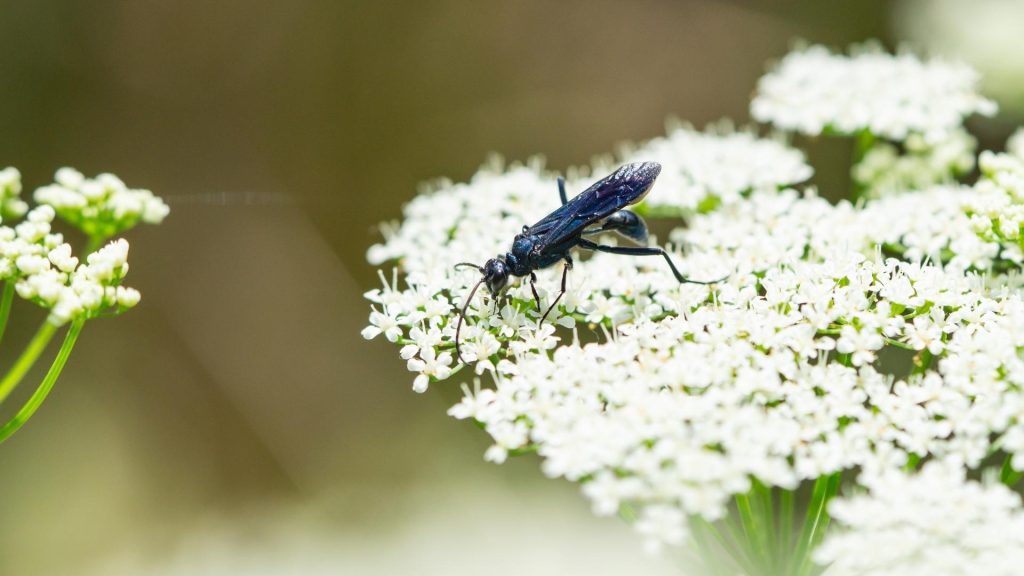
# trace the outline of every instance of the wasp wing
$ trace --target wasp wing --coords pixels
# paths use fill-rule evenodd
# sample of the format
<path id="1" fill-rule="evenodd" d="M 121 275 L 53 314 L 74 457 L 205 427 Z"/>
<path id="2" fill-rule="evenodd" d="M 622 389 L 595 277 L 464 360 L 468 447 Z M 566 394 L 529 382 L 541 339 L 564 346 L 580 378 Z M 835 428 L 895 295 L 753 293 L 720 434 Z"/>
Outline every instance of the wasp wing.
<path id="1" fill-rule="evenodd" d="M 585 228 L 600 221 L 625 207 L 636 203 L 643 199 L 661 170 L 660 164 L 652 162 L 628 164 L 624 165 L 608 176 L 595 183 L 561 207 L 527 229 L 524 233 L 540 237 L 536 245 L 542 252 L 547 248 L 558 246 L 574 236 L 580 235 Z"/>

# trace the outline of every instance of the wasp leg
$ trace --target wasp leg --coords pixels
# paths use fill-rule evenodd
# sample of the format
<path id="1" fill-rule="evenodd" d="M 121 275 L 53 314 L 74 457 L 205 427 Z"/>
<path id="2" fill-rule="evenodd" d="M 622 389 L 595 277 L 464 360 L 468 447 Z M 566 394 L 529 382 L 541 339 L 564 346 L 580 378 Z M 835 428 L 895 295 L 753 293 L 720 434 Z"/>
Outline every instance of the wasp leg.
<path id="1" fill-rule="evenodd" d="M 583 249 L 599 251 L 614 254 L 638 256 L 661 256 L 665 259 L 676 278 L 681 283 L 689 283 L 705 285 L 717 283 L 727 278 L 727 276 L 722 278 L 710 281 L 698 281 L 687 278 L 678 270 L 668 253 L 663 249 L 659 247 L 622 247 L 602 245 L 580 238 L 578 246 Z"/>
<path id="2" fill-rule="evenodd" d="M 648 229 L 644 220 L 637 214 L 629 210 L 621 210 L 614 213 L 604 220 L 600 226 L 582 231 L 584 235 L 588 235 L 597 234 L 605 232 L 615 232 L 639 244 L 646 244 L 648 239 Z"/>
<path id="3" fill-rule="evenodd" d="M 530 287 L 534 298 L 536 302 L 538 313 L 541 308 L 541 300 L 535 286 L 537 279 L 535 272 L 530 272 Z"/>
<path id="4" fill-rule="evenodd" d="M 567 196 L 565 188 L 565 179 L 561 176 L 557 176 L 557 182 L 560 198 L 562 205 L 565 205 L 567 202 Z"/>
<path id="5" fill-rule="evenodd" d="M 538 326 L 543 325 L 544 321 L 566 291 L 568 271 L 572 269 L 573 263 L 571 258 L 567 255 L 565 258 L 565 262 L 561 282 L 560 291 L 541 318 Z"/>

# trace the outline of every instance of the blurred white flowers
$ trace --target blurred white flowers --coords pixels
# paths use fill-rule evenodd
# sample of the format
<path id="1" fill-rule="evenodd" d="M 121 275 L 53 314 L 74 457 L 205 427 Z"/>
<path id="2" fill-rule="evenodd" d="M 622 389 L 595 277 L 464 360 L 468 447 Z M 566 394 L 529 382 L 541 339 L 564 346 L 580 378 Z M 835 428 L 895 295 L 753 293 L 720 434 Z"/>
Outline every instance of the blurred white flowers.
<path id="1" fill-rule="evenodd" d="M 873 43 L 852 48 L 849 55 L 836 54 L 821 46 L 811 46 L 794 51 L 781 60 L 777 68 L 760 79 L 750 112 L 758 121 L 771 123 L 778 128 L 814 135 L 829 131 L 845 134 L 867 131 L 878 137 L 901 141 L 913 133 L 921 134 L 929 143 L 939 141 L 961 125 L 964 119 L 972 114 L 992 115 L 995 111 L 995 103 L 977 94 L 978 74 L 966 65 L 937 59 L 923 60 L 910 53 L 889 54 Z"/>
<path id="2" fill-rule="evenodd" d="M 939 475 L 958 490 L 974 491 L 963 471 L 990 467 L 993 457 L 1005 458 L 1004 478 L 1015 479 L 1024 468 L 1024 302 L 1021 285 L 1024 160 L 1011 154 L 982 153 L 980 179 L 970 187 L 955 180 L 975 166 L 975 140 L 960 125 L 972 113 L 991 114 L 993 105 L 974 91 L 978 76 L 964 66 L 861 46 L 845 57 L 814 46 L 789 55 L 760 82 L 752 114 L 780 130 L 855 135 L 863 147 L 853 174 L 865 193 L 857 203 L 825 201 L 811 188 L 793 188 L 813 174 L 802 153 L 786 145 L 785 134 L 768 139 L 719 127 L 702 133 L 677 125 L 664 137 L 623 150 L 620 161 L 654 160 L 664 164 L 662 175 L 638 212 L 686 218 L 671 234 L 676 262 L 689 278 L 728 278 L 712 286 L 677 283 L 660 260 L 598 254 L 576 261 L 569 292 L 543 326 L 527 283 L 513 284 L 498 307 L 486 296 L 470 304 L 462 335 L 464 358 L 494 387 L 473 386 L 449 414 L 480 423 L 495 442 L 485 456 L 499 463 L 514 453 L 537 452 L 545 474 L 578 482 L 598 515 L 627 514 L 652 548 L 687 542 L 693 517 L 716 524 L 740 513 L 749 539 L 754 516 L 769 513 L 773 497 L 815 483 L 810 513 L 823 515 L 844 471 L 862 470 L 859 482 L 876 498 Z M 372 264 L 396 263 L 401 272 L 366 294 L 373 306 L 366 338 L 382 335 L 399 345 L 419 391 L 462 370 L 452 357 L 456 311 L 479 273 L 452 268 L 459 261 L 481 262 L 506 249 L 514 234 L 560 205 L 553 178 L 536 163 L 506 167 L 492 162 L 465 184 L 437 183 L 407 205 L 402 223 L 386 227 L 384 242 L 369 249 Z M 734 571 L 804 574 L 822 534 L 804 530 L 793 563 L 780 562 L 755 541 Z M 854 512 L 862 500 L 832 506 L 849 539 L 831 540 L 816 558 L 840 568 L 847 554 L 868 540 Z M 610 167 L 606 164 L 570 172 L 569 191 L 579 191 Z M 561 270 L 542 270 L 538 287 L 543 309 L 555 292 Z M 918 534 L 912 546 L 939 548 L 948 545 L 934 531 Z M 954 533 L 986 520 L 978 514 L 949 529 Z M 905 514 L 932 503 L 907 496 Z M 1019 518 L 1020 501 L 1003 501 L 1010 517 Z M 989 531 L 996 550 L 1014 544 Z M 943 501 L 949 523 L 955 521 L 955 503 Z M 921 476 L 899 476 L 934 461 Z M 760 508 L 750 505 L 747 494 L 761 494 Z M 891 512 L 896 532 L 902 511 Z"/>
<path id="3" fill-rule="evenodd" d="M 902 0 L 894 4 L 894 28 L 899 37 L 907 39 L 931 53 L 953 55 L 964 60 L 983 75 L 981 87 L 985 93 L 999 101 L 1001 107 L 1012 113 L 1019 119 L 1024 111 L 1024 60 L 1018 56 L 1024 16 L 1024 3 L 1011 0 L 973 0 L 969 3 L 958 0 Z"/>
<path id="4" fill-rule="evenodd" d="M 1020 574 L 1024 561 L 1024 514 L 1020 496 L 1002 484 L 992 482 L 982 483 L 966 479 L 962 468 L 933 462 L 915 476 L 889 469 L 876 477 L 868 476 L 861 480 L 870 492 L 832 503 L 831 512 L 841 529 L 828 538 L 815 555 L 818 562 L 830 565 L 827 576 L 848 576 L 869 574 L 875 576 L 960 576 L 968 574 L 983 574 L 987 576 L 1014 576 Z"/>
<path id="5" fill-rule="evenodd" d="M 919 134 L 910 134 L 902 144 L 903 151 L 893 143 L 878 142 L 866 148 L 860 162 L 853 166 L 852 177 L 870 196 L 883 196 L 889 194 L 924 189 L 936 184 L 948 184 L 969 173 L 975 166 L 975 149 L 978 143 L 966 130 L 958 129 L 950 132 L 946 138 L 935 142 L 929 142 Z"/>
<path id="6" fill-rule="evenodd" d="M 1024 159 L 1024 129 L 1018 128 L 1009 138 L 1006 145 L 1007 152 L 1021 159 Z"/>

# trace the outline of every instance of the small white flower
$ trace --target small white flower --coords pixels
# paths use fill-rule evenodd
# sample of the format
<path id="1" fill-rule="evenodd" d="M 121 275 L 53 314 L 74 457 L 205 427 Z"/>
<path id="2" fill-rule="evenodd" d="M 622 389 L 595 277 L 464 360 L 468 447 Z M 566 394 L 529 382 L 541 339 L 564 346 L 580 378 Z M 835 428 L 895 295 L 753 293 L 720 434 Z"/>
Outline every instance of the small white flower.
<path id="1" fill-rule="evenodd" d="M 371 312 L 369 319 L 371 325 L 366 328 L 362 331 L 362 336 L 367 339 L 371 339 L 383 333 L 388 341 L 392 342 L 396 342 L 403 332 L 401 325 L 394 316 L 376 310 Z"/>
<path id="2" fill-rule="evenodd" d="M 451 371 L 452 356 L 448 351 L 438 356 L 434 348 L 426 348 L 421 351 L 419 358 L 412 358 L 408 360 L 407 366 L 410 371 L 419 373 L 414 382 L 414 390 L 421 393 L 426 391 L 430 378 L 439 379 L 443 379 L 447 378 Z"/>
<path id="3" fill-rule="evenodd" d="M 102 282 L 114 280 L 127 273 L 127 258 L 129 247 L 128 242 L 124 239 L 119 239 L 109 243 L 87 257 L 87 265 L 83 271 L 95 280 Z"/>
<path id="4" fill-rule="evenodd" d="M 116 286 L 116 297 L 118 305 L 127 308 L 133 307 L 139 303 L 141 299 L 141 295 L 139 291 L 133 288 L 121 286 Z"/>
<path id="5" fill-rule="evenodd" d="M 57 184 L 66 188 L 77 189 L 83 185 L 85 178 L 82 173 L 70 167 L 62 167 L 56 171 L 54 179 Z"/>
<path id="6" fill-rule="evenodd" d="M 22 188 L 20 172 L 16 168 L 8 167 L 0 170 L 0 215 L 4 219 L 15 219 L 24 215 L 28 209 L 27 204 L 21 200 L 20 195 Z"/>
<path id="7" fill-rule="evenodd" d="M 50 251 L 48 257 L 51 263 L 63 272 L 72 272 L 77 268 L 79 260 L 71 255 L 71 245 L 64 243 Z"/>
<path id="8" fill-rule="evenodd" d="M 33 255 L 24 255 L 16 258 L 16 264 L 22 273 L 30 276 L 39 274 L 50 269 L 50 263 L 45 257 Z"/>
<path id="9" fill-rule="evenodd" d="M 942 339 L 943 333 L 941 321 L 936 321 L 936 315 L 941 317 L 942 311 L 938 308 L 934 308 L 932 314 L 915 317 L 906 331 L 906 342 L 917 351 L 926 349 L 933 354 L 940 354 L 944 347 Z"/>
<path id="10" fill-rule="evenodd" d="M 534 329 L 523 329 L 521 333 L 521 340 L 514 341 L 509 345 L 514 353 L 524 353 L 530 351 L 542 351 L 549 350 L 557 346 L 558 339 L 555 335 L 555 326 L 551 324 L 546 323 Z"/>

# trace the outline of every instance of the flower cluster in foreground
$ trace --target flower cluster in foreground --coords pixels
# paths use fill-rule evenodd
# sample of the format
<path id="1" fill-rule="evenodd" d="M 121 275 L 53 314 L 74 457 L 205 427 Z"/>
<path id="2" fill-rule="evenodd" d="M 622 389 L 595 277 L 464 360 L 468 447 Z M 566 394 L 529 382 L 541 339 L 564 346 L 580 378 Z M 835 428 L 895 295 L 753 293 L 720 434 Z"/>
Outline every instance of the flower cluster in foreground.
<path id="1" fill-rule="evenodd" d="M 803 155 L 780 138 L 718 128 L 703 132 L 675 125 L 666 136 L 625 149 L 618 161 L 659 161 L 663 174 L 638 212 L 686 221 L 670 233 L 674 259 L 688 278 L 723 280 L 711 285 L 678 284 L 661 260 L 598 254 L 577 259 L 566 294 L 542 325 L 528 282 L 511 286 L 500 299 L 481 295 L 469 304 L 462 332 L 462 357 L 478 378 L 449 414 L 478 422 L 495 441 L 485 456 L 499 463 L 512 454 L 536 451 L 546 474 L 580 483 L 596 514 L 627 514 L 652 547 L 683 544 L 694 535 L 693 519 L 719 524 L 737 514 L 750 521 L 749 494 L 791 494 L 806 482 L 816 484 L 811 509 L 827 516 L 826 505 L 841 478 L 870 492 L 844 500 L 844 490 L 830 506 L 840 527 L 814 557 L 842 574 L 896 574 L 926 549 L 942 549 L 935 557 L 975 558 L 993 574 L 1014 563 L 997 552 L 1020 544 L 1000 532 L 1020 523 L 1021 505 L 1002 487 L 968 481 L 965 472 L 1002 464 L 1001 479 L 1012 485 L 1024 471 L 1024 312 L 1021 241 L 1024 159 L 1011 153 L 982 153 L 980 179 L 969 187 L 955 179 L 973 167 L 975 140 L 960 127 L 965 116 L 994 110 L 975 90 L 976 76 L 963 66 L 863 48 L 846 57 L 815 46 L 791 54 L 761 82 L 752 109 L 754 117 L 787 131 L 858 135 L 859 157 L 852 176 L 868 191 L 859 201 L 830 203 L 800 184 L 813 174 Z M 439 183 L 407 205 L 402 223 L 385 228 L 385 241 L 369 249 L 370 262 L 399 266 L 366 296 L 373 303 L 366 338 L 382 335 L 399 346 L 419 392 L 464 370 L 453 353 L 457 313 L 479 273 L 453 268 L 457 262 L 481 262 L 508 248 L 512 236 L 560 205 L 553 176 L 535 164 L 485 167 L 466 184 Z M 807 573 L 810 560 L 780 563 L 762 543 L 752 542 L 736 572 Z M 912 532 L 913 541 L 877 565 L 858 564 L 858 555 L 872 548 L 874 530 L 893 536 Z M 539 272 L 541 311 L 555 294 L 561 271 L 557 267 Z M 569 191 L 578 192 L 609 168 L 570 171 Z M 916 532 L 911 518 L 922 507 L 950 526 Z M 1003 515 L 956 515 L 957 508 L 976 501 Z M 890 497 L 902 503 L 871 525 L 864 510 L 886 506 Z M 805 554 L 822 540 L 812 529 L 797 549 Z M 956 538 L 984 525 L 989 540 Z M 959 574 L 948 567 L 930 574 Z"/>
<path id="2" fill-rule="evenodd" d="M 141 300 L 138 290 L 120 285 L 127 271 L 128 242 L 122 238 L 100 247 L 107 238 L 131 227 L 140 220 L 157 223 L 168 213 L 167 206 L 150 192 L 129 190 L 114 175 L 102 175 L 95 180 L 88 180 L 71 168 L 63 168 L 57 172 L 58 184 L 38 188 L 34 195 L 40 205 L 27 213 L 23 221 L 13 226 L 0 226 L 0 278 L 14 286 L 18 295 L 50 310 L 50 322 L 60 325 L 77 317 L 89 318 L 108 312 L 120 312 L 135 305 Z M 72 247 L 61 234 L 52 231 L 52 224 L 58 216 L 80 229 L 97 243 L 95 251 L 88 254 L 85 262 L 72 255 Z M 20 174 L 9 168 L 2 173 L 16 175 L 4 188 L 21 192 Z M 14 214 L 24 204 L 15 192 L 5 199 Z"/>
<path id="3" fill-rule="evenodd" d="M 129 189 L 115 176 L 107 174 L 90 180 L 69 167 L 57 171 L 56 184 L 37 189 L 34 196 L 38 205 L 30 210 L 21 197 L 21 175 L 15 168 L 0 170 L 0 271 L 0 339 L 4 334 L 16 295 L 39 305 L 49 312 L 34 335 L 0 381 L 0 404 L 5 401 L 28 373 L 62 325 L 69 324 L 62 343 L 43 379 L 25 403 L 0 425 L 0 443 L 10 438 L 35 412 L 44 401 L 58 378 L 86 321 L 101 316 L 116 315 L 138 304 L 142 295 L 136 290 L 121 284 L 128 271 L 128 243 L 124 238 L 112 239 L 141 221 L 158 224 L 169 211 L 162 200 L 147 191 Z M 53 228 L 58 217 L 77 229 L 86 236 L 82 252 L 75 256 L 71 243 Z"/>

